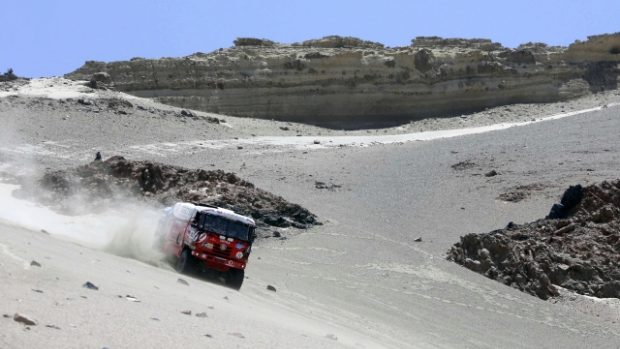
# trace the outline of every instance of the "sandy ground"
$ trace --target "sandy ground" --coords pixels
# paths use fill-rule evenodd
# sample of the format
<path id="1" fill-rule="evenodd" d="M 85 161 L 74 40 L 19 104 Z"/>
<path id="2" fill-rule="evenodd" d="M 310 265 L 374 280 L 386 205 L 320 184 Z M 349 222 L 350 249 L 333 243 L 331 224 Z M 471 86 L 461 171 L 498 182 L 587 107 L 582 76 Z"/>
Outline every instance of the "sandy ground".
<path id="1" fill-rule="evenodd" d="M 97 149 L 107 156 L 119 153 L 135 159 L 149 159 L 196 168 L 219 168 L 232 171 L 266 189 L 305 206 L 326 223 L 285 240 L 267 239 L 256 244 L 241 293 L 176 274 L 164 265 L 157 266 L 100 251 L 77 236 L 66 233 L 64 218 L 37 211 L 7 194 L 11 187 L 3 186 L 4 223 L 0 226 L 0 261 L 2 276 L 0 314 L 25 313 L 39 322 L 28 329 L 10 318 L 0 318 L 0 347 L 168 347 L 172 346 L 199 347 L 505 348 L 620 348 L 620 307 L 613 299 L 598 310 L 591 303 L 570 301 L 546 302 L 480 276 L 445 260 L 446 250 L 466 232 L 486 232 L 506 225 L 509 221 L 524 222 L 543 217 L 568 185 L 618 178 L 620 113 L 618 91 L 566 103 L 498 108 L 465 117 L 414 123 L 395 129 L 345 132 L 300 125 L 217 116 L 226 122 L 218 124 L 176 116 L 181 110 L 117 94 L 103 98 L 130 98 L 135 108 L 126 116 L 76 103 L 78 86 L 50 80 L 37 83 L 51 87 L 47 92 L 38 87 L 16 92 L 0 92 L 0 117 L 3 121 L 0 146 L 1 173 L 37 173 L 42 167 L 62 167 L 90 161 Z M 517 127 L 459 136 L 418 140 L 410 132 L 485 126 L 494 123 L 525 123 Z M 498 196 L 519 186 L 533 188 L 526 199 L 515 203 L 498 200 Z M 28 227 L 11 213 L 16 211 L 39 212 Z M 459 171 L 451 166 L 467 160 L 475 165 Z M 531 124 L 532 120 L 560 114 L 564 117 Z M 81 287 L 88 280 L 100 287 L 98 292 Z M 334 185 L 333 190 L 317 189 L 316 181 Z M 490 169 L 500 173 L 496 177 L 484 177 Z M 99 214 L 86 222 L 105 222 Z M 189 287 L 176 281 L 179 277 L 189 281 Z M 275 285 L 277 292 L 267 291 L 266 285 Z M 387 143 L 383 135 L 400 139 Z M 256 142 L 261 136 L 274 142 Z M 204 311 L 208 318 L 193 316 Z M 35 259 L 42 267 L 29 265 Z M 180 313 L 192 309 L 192 316 Z"/>

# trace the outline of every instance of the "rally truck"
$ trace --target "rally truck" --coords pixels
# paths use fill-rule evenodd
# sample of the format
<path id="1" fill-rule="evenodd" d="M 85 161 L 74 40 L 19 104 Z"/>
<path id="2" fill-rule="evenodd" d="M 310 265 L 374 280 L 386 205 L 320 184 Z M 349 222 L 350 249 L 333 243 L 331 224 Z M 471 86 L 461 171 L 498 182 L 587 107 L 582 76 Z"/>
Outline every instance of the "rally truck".
<path id="1" fill-rule="evenodd" d="M 157 230 L 158 244 L 164 254 L 172 260 L 176 270 L 181 273 L 199 272 L 216 276 L 222 279 L 228 286 L 237 290 L 241 288 L 244 278 L 244 272 L 251 251 L 251 247 L 256 235 L 255 231 L 256 225 L 253 219 L 236 213 L 230 210 L 205 204 L 181 202 L 165 209 L 165 213 L 159 223 Z"/>

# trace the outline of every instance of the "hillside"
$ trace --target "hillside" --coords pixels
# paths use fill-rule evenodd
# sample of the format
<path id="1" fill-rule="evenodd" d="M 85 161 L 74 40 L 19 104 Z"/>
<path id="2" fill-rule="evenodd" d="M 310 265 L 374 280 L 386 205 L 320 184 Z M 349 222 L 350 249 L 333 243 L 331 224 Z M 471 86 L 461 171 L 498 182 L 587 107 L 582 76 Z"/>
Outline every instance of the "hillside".
<path id="1" fill-rule="evenodd" d="M 199 52 L 186 57 L 153 59 L 133 58 L 129 61 L 109 62 L 90 61 L 65 77 L 90 81 L 97 72 L 96 79 L 113 84 L 117 89 L 142 97 L 151 97 L 167 104 L 221 114 L 301 122 L 339 128 L 383 127 L 434 116 L 457 115 L 500 105 L 561 101 L 604 90 L 617 88 L 620 57 L 620 33 L 590 37 L 587 41 L 574 43 L 568 47 L 551 47 L 541 43 L 526 43 L 513 50 L 487 39 L 445 39 L 437 37 L 416 37 L 409 46 L 389 48 L 381 44 L 348 37 L 333 36 L 291 44 L 281 44 L 265 39 L 242 38 L 235 41 L 235 46 L 205 54 Z"/>

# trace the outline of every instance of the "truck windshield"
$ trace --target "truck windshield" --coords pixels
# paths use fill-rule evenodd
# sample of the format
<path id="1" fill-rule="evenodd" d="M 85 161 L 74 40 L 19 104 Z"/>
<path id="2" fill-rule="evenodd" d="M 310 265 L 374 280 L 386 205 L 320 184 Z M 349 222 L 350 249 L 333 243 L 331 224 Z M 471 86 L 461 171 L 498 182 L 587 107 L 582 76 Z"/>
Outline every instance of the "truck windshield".
<path id="1" fill-rule="evenodd" d="M 230 220 L 220 216 L 210 215 L 205 215 L 204 220 L 203 226 L 205 230 L 229 237 L 238 239 L 244 241 L 248 241 L 249 239 L 250 226 L 237 221 Z"/>

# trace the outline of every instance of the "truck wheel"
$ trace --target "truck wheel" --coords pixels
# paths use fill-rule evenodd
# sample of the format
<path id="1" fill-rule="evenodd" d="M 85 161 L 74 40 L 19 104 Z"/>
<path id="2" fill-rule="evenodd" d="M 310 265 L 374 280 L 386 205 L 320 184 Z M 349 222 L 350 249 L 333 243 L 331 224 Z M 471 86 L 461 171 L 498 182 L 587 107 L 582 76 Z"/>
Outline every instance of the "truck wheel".
<path id="1" fill-rule="evenodd" d="M 240 289 L 244 280 L 244 270 L 242 269 L 230 269 L 226 274 L 226 284 L 230 287 L 236 290 Z"/>
<path id="2" fill-rule="evenodd" d="M 194 258 L 191 254 L 191 251 L 188 249 L 184 249 L 181 254 L 176 263 L 175 268 L 177 272 L 186 274 L 193 271 L 195 262 Z"/>

